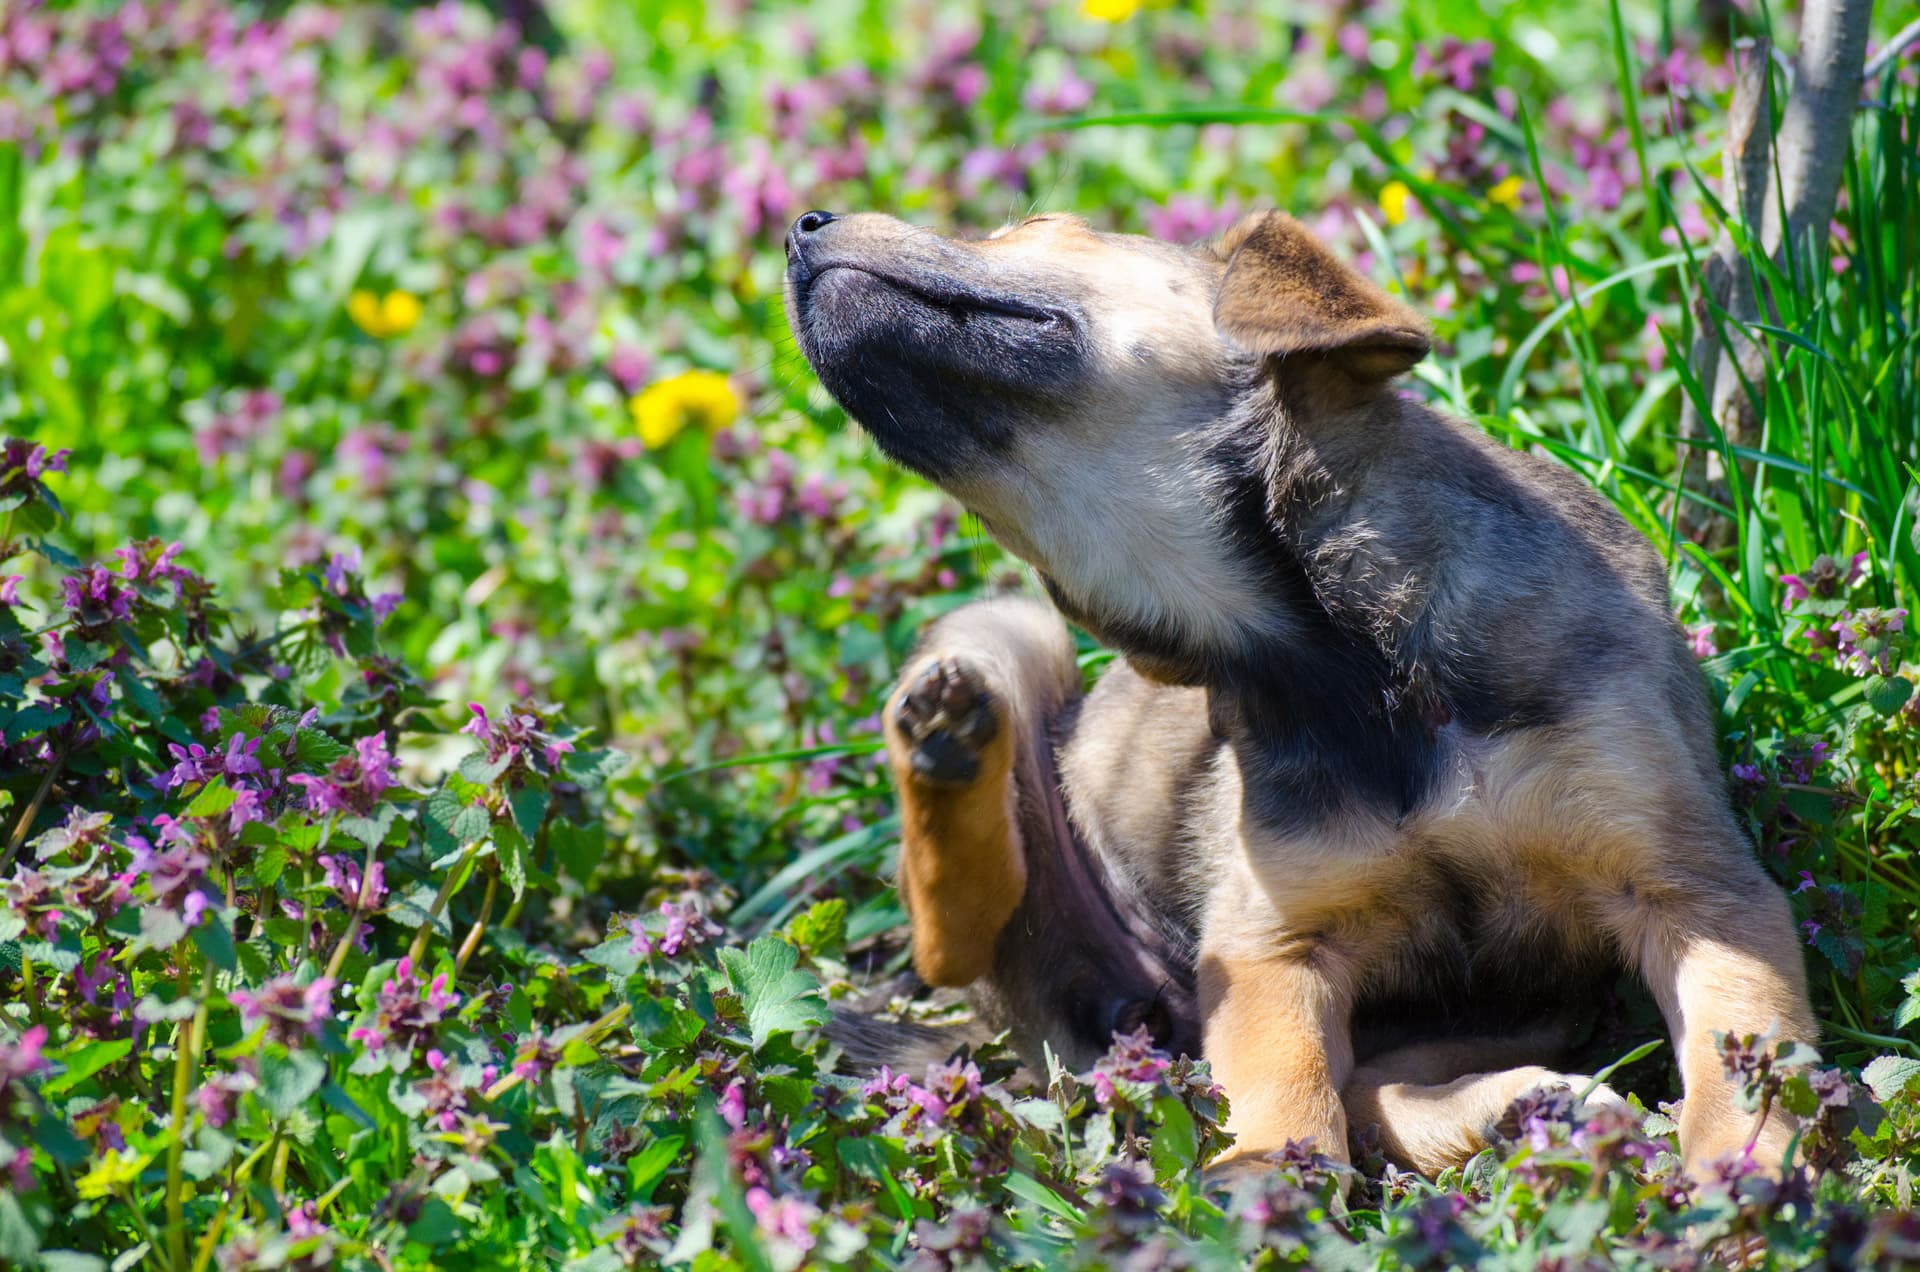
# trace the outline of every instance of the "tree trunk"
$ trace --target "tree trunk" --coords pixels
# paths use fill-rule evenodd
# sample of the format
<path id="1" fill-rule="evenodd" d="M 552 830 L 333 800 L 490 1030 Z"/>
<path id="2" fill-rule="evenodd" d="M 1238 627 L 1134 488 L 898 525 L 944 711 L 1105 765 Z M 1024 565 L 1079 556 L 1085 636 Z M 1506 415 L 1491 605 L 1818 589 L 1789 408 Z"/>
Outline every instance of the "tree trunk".
<path id="1" fill-rule="evenodd" d="M 1859 100 L 1872 0 L 1809 0 L 1804 9 L 1791 89 L 1777 137 L 1770 137 L 1768 47 L 1759 41 L 1739 69 L 1723 161 L 1724 202 L 1749 230 L 1759 226 L 1759 244 L 1784 275 L 1815 280 L 1824 277 L 1829 229 L 1846 165 L 1853 115 Z M 1765 350 L 1739 328 L 1758 319 L 1765 297 L 1753 267 L 1724 231 L 1702 273 L 1701 320 L 1690 358 L 1713 418 L 1732 446 L 1755 446 L 1764 409 Z M 1681 465 L 1684 488 L 1727 503 L 1726 474 L 1710 428 L 1690 394 L 1683 408 L 1680 433 L 1688 452 Z M 1683 533 L 1709 547 L 1725 546 L 1735 533 L 1724 517 L 1683 499 L 1678 512 Z M 1777 190 L 1770 189 L 1770 150 L 1779 179 Z"/>

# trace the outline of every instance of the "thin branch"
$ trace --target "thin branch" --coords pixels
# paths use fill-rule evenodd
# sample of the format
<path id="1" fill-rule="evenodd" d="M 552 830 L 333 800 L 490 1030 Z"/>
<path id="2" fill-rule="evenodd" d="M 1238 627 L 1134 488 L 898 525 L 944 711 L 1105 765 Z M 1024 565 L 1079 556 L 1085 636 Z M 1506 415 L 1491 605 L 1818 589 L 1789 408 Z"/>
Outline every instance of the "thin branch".
<path id="1" fill-rule="evenodd" d="M 1863 79 L 1871 81 L 1885 70 L 1912 45 L 1920 42 L 1920 19 L 1915 19 L 1893 36 L 1887 44 L 1866 63 L 1863 72 Z"/>

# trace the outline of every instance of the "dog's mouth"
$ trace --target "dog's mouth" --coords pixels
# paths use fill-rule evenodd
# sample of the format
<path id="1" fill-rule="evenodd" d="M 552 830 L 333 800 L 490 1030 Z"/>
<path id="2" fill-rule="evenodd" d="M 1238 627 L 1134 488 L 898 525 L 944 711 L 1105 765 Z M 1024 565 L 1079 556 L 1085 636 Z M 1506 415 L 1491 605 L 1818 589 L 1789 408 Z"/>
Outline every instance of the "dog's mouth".
<path id="1" fill-rule="evenodd" d="M 963 324 L 976 317 L 1030 324 L 1039 328 L 1075 329 L 1073 314 L 1064 306 L 1046 304 L 1004 294 L 990 293 L 955 280 L 935 277 L 911 278 L 867 264 L 835 261 L 810 268 L 798 260 L 789 268 L 803 319 L 810 314 L 815 291 L 839 275 L 853 287 L 876 287 L 888 289 Z"/>
<path id="2" fill-rule="evenodd" d="M 1013 268 L 984 256 L 976 247 L 918 231 L 890 219 L 832 218 L 812 212 L 797 222 L 788 244 L 787 294 L 790 320 L 801 350 L 828 391 L 894 460 L 938 482 L 983 470 L 1011 448 L 1020 430 L 1055 415 L 1086 386 L 1093 369 L 1086 317 L 1067 289 L 1052 287 L 1044 266 Z"/>

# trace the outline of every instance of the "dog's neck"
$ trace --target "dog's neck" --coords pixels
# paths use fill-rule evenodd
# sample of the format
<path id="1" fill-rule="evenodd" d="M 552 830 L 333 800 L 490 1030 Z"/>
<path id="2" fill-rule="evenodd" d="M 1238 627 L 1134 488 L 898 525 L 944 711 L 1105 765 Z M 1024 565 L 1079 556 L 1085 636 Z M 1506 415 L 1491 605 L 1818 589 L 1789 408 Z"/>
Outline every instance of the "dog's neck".
<path id="1" fill-rule="evenodd" d="M 1398 661 L 1390 637 L 1361 615 L 1339 612 L 1315 582 L 1330 552 L 1353 531 L 1345 504 L 1356 464 L 1406 406 L 1385 390 L 1355 398 L 1321 388 L 1307 401 L 1260 386 L 1245 395 L 1238 418 L 1225 421 L 1208 446 L 1222 534 L 1250 582 L 1226 639 L 1201 640 L 1077 602 L 1049 580 L 1054 602 L 1155 680 L 1205 687 L 1215 730 L 1236 752 L 1252 813 L 1268 822 L 1305 825 L 1346 810 L 1397 816 L 1409 812 L 1424 794 L 1445 709 Z"/>

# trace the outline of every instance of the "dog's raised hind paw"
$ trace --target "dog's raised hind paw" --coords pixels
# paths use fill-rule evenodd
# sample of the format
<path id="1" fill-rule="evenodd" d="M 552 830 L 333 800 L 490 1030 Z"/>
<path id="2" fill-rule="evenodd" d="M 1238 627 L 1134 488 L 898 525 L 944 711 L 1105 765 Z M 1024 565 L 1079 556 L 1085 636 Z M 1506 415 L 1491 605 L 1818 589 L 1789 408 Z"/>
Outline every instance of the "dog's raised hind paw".
<path id="1" fill-rule="evenodd" d="M 909 763 L 915 776 L 940 784 L 962 784 L 972 781 L 980 772 L 983 749 L 997 737 L 1001 727 L 996 699 L 978 668 L 954 656 L 932 658 L 911 678 L 893 706 L 890 723 L 905 743 Z"/>

